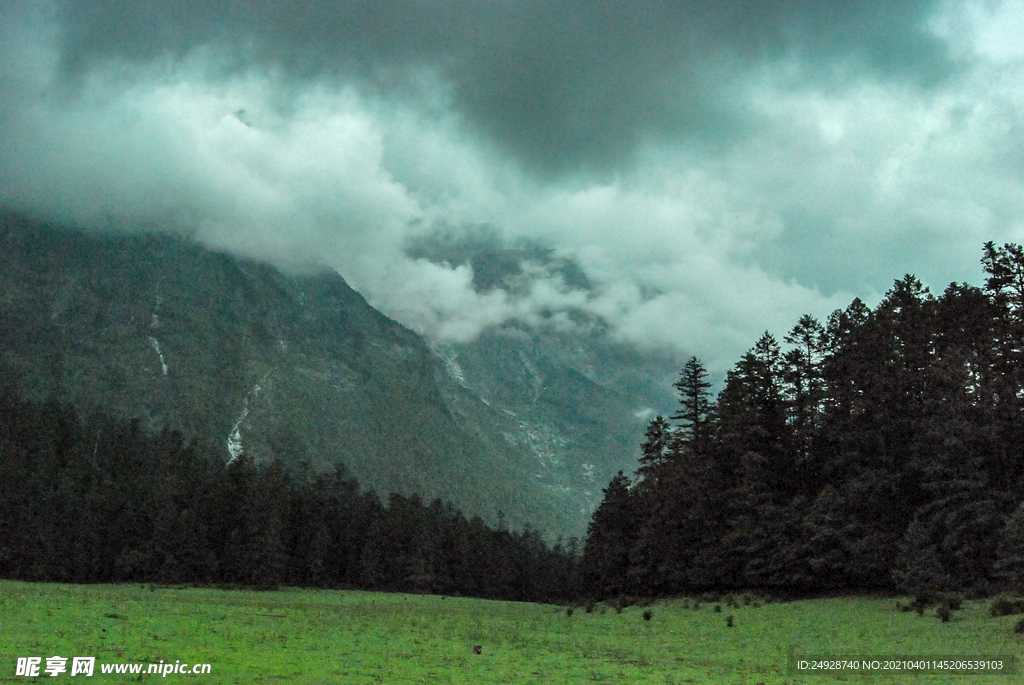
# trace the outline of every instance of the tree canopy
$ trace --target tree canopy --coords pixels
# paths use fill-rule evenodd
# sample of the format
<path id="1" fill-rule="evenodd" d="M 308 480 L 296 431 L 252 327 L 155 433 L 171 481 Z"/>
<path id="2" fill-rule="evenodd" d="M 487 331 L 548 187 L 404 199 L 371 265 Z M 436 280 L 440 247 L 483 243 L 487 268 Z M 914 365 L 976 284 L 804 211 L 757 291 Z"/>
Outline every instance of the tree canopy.
<path id="1" fill-rule="evenodd" d="M 898 279 L 873 310 L 857 299 L 822 322 L 804 314 L 783 339 L 785 349 L 766 331 L 727 373 L 717 397 L 711 400 L 706 369 L 696 356 L 686 362 L 676 383 L 681 408 L 669 421 L 659 416 L 649 426 L 636 485 L 621 475 L 612 482 L 588 532 L 582 566 L 588 592 L 599 596 L 614 591 L 641 594 L 747 587 L 806 593 L 844 589 L 894 589 L 912 593 L 971 588 L 1022 587 L 1022 509 L 1024 477 L 1024 249 L 1011 243 L 1000 247 L 986 243 L 981 261 L 988 275 L 983 289 L 955 282 L 937 297 L 912 274 Z"/>

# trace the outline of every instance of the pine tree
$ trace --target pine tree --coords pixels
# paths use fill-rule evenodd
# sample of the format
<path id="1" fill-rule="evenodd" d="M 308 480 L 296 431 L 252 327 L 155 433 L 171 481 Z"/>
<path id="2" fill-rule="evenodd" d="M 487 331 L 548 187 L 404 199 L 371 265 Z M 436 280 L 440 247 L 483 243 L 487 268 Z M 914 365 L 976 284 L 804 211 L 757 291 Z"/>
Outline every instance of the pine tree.
<path id="1" fill-rule="evenodd" d="M 810 457 L 813 443 L 817 437 L 824 406 L 824 393 L 825 387 L 822 369 L 826 348 L 826 336 L 824 327 L 811 315 L 804 315 L 784 339 L 786 343 L 795 346 L 784 355 L 786 390 L 786 402 L 800 461 L 807 462 Z M 811 481 L 810 474 L 804 474 L 802 481 Z"/>
<path id="2" fill-rule="evenodd" d="M 718 399 L 717 410 L 721 443 L 720 448 L 727 457 L 729 470 L 735 479 L 732 484 L 742 489 L 745 497 L 752 495 L 761 498 L 787 497 L 794 486 L 791 446 L 791 432 L 786 423 L 782 390 L 782 360 L 781 351 L 773 336 L 766 331 L 752 349 L 746 353 L 727 376 L 726 384 Z"/>
<path id="3" fill-rule="evenodd" d="M 807 568 L 808 584 L 817 589 L 832 590 L 850 586 L 847 576 L 851 531 L 847 517 L 848 506 L 839 490 L 831 484 L 825 484 L 803 520 L 803 531 L 800 555 Z"/>
<path id="4" fill-rule="evenodd" d="M 997 302 L 1004 303 L 1016 316 L 1024 311 L 1024 248 L 1014 243 L 1007 243 L 1001 248 L 997 248 L 991 240 L 984 244 L 983 267 L 988 275 L 984 286 Z"/>
<path id="5" fill-rule="evenodd" d="M 246 501 L 244 516 L 247 526 L 247 573 L 249 581 L 259 589 L 273 589 L 285 584 L 291 573 L 290 541 L 292 536 L 289 524 L 291 519 L 292 495 L 291 485 L 282 465 L 275 461 L 271 466 L 258 472 L 253 489 Z"/>
<path id="6" fill-rule="evenodd" d="M 941 561 L 932 526 L 925 522 L 915 520 L 910 524 L 899 547 L 899 552 L 893 572 L 893 576 L 898 588 L 903 592 L 921 598 L 949 589 L 953 583 Z"/>
<path id="7" fill-rule="evenodd" d="M 709 389 L 712 385 L 707 381 L 708 373 L 704 364 L 694 355 L 686 363 L 680 374 L 680 379 L 673 384 L 679 393 L 680 410 L 671 418 L 682 422 L 679 431 L 679 442 L 695 454 L 706 454 L 709 435 L 709 415 L 711 404 Z"/>
<path id="8" fill-rule="evenodd" d="M 645 441 L 641 446 L 640 466 L 637 470 L 637 474 L 649 486 L 657 482 L 659 475 L 664 475 L 666 467 L 669 463 L 673 440 L 673 431 L 667 420 L 663 416 L 659 415 L 649 423 L 645 435 Z"/>
<path id="9" fill-rule="evenodd" d="M 583 557 L 583 565 L 586 571 L 586 585 L 589 591 L 599 596 L 610 596 L 620 594 L 625 586 L 630 563 L 630 549 L 633 543 L 635 527 L 635 514 L 630 488 L 630 480 L 620 471 L 604 490 L 604 498 L 595 512 L 589 525 Z"/>
<path id="10" fill-rule="evenodd" d="M 1005 526 L 1001 532 L 998 550 L 998 559 L 995 565 L 996 576 L 1016 592 L 1024 592 L 1024 504 L 1021 504 L 1007 520 Z"/>
<path id="11" fill-rule="evenodd" d="M 826 384 L 825 393 L 826 412 L 834 423 L 842 423 L 862 410 L 861 394 L 856 382 L 861 356 L 862 340 L 871 311 L 859 298 L 855 298 L 846 309 L 833 311 L 826 322 L 825 335 L 828 352 L 823 362 L 822 373 Z"/>

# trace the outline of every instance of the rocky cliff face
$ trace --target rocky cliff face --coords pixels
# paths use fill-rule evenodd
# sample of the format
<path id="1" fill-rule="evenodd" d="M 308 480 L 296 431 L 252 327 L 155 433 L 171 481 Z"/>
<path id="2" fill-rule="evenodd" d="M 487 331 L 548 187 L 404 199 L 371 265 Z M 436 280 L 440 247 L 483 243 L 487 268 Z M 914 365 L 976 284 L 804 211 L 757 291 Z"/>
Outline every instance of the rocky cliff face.
<path id="1" fill-rule="evenodd" d="M 599 334 L 580 336 L 509 326 L 488 331 L 471 343 L 435 346 L 448 380 L 443 385 L 449 407 L 468 418 L 483 405 L 491 412 L 489 418 L 479 417 L 470 423 L 489 421 L 506 442 L 526 451 L 531 457 L 528 475 L 536 485 L 565 498 L 586 521 L 602 498 L 602 490 L 617 470 L 634 470 L 645 428 L 656 406 L 662 413 L 672 402 L 669 383 L 658 382 L 665 374 L 666 361 L 638 354 L 623 346 L 611 344 Z"/>
<path id="2" fill-rule="evenodd" d="M 227 461 L 245 452 L 261 462 L 274 459 L 323 467 L 341 461 L 367 486 L 384 493 L 392 490 L 448 500 L 464 511 L 516 527 L 529 523 L 551 534 L 581 535 L 610 473 L 631 466 L 643 421 L 633 415 L 638 400 L 602 381 L 591 351 L 577 351 L 575 362 L 567 363 L 568 343 L 515 330 L 495 331 L 468 345 L 430 348 L 424 339 L 375 310 L 335 272 L 291 277 L 267 265 L 213 252 L 179 238 L 151 234 L 102 236 L 43 226 L 10 214 L 0 219 L 0 381 L 37 400 L 53 396 L 89 411 L 99 410 L 140 417 L 152 429 L 169 424 L 199 438 L 220 441 Z"/>

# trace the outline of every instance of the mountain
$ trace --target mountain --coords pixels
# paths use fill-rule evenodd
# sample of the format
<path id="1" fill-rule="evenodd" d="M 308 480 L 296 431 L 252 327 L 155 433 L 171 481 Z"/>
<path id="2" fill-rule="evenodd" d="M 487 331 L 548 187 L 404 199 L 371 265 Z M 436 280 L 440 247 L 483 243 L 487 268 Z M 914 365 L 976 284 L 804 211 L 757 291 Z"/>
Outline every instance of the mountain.
<path id="1" fill-rule="evenodd" d="M 637 390 L 645 381 L 628 378 L 629 354 L 616 354 L 602 336 L 588 340 L 512 326 L 487 332 L 471 344 L 430 346 L 423 338 L 374 309 L 335 272 L 289 275 L 267 264 L 215 252 L 182 238 L 152 233 L 88 233 L 40 223 L 9 213 L 0 217 L 0 378 L 31 399 L 57 398 L 88 412 L 99 411 L 140 418 L 148 429 L 172 426 L 195 438 L 223 443 L 225 462 L 244 452 L 261 462 L 276 459 L 298 469 L 304 462 L 317 469 L 342 462 L 363 484 L 382 494 L 392 491 L 445 499 L 467 513 L 516 528 L 529 524 L 551 535 L 581 535 L 611 473 L 632 468 L 645 417 L 636 413 L 650 398 Z"/>
<path id="2" fill-rule="evenodd" d="M 617 471 L 633 471 L 647 424 L 656 413 L 670 415 L 678 404 L 671 386 L 678 374 L 676 355 L 643 351 L 615 340 L 608 326 L 599 318 L 578 308 L 543 310 L 529 322 L 516 320 L 486 329 L 471 342 L 439 344 L 433 347 L 449 373 L 448 389 L 455 385 L 488 407 L 498 409 L 499 430 L 511 442 L 526 448 L 534 455 L 534 482 L 573 497 L 586 521 L 600 500 L 604 486 Z M 527 299 L 539 280 L 564 288 L 591 294 L 594 288 L 584 270 L 574 260 L 536 242 L 521 240 L 509 245 L 497 230 L 483 224 L 457 227 L 442 226 L 408 243 L 407 256 L 449 266 L 470 267 L 474 289 L 481 294 L 501 289 L 508 300 Z M 460 393 L 450 392 L 449 403 L 468 415 L 473 409 L 459 402 Z"/>
<path id="3" fill-rule="evenodd" d="M 533 455 L 529 475 L 537 485 L 570 498 L 583 520 L 588 520 L 611 476 L 619 470 L 632 471 L 652 405 L 666 405 L 669 393 L 643 373 L 647 359 L 624 348 L 618 348 L 597 336 L 571 335 L 510 325 L 486 331 L 471 343 L 434 346 L 438 356 L 444 363 L 449 379 L 442 385 L 448 406 L 471 423 L 488 423 L 511 444 Z"/>

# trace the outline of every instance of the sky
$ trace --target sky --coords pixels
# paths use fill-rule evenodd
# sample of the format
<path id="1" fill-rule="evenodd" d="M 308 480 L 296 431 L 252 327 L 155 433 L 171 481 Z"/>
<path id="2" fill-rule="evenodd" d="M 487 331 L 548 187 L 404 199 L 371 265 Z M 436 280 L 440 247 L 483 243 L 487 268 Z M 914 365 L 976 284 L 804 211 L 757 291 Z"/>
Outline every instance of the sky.
<path id="1" fill-rule="evenodd" d="M 1024 2 L 892 2 L 509 0 L 371 0 L 21 1 L 0 2 L 0 205 L 41 218 L 103 229 L 176 231 L 209 245 L 294 270 L 334 267 L 377 308 L 436 341 L 468 341 L 485 329 L 513 320 L 579 326 L 581 311 L 606 322 L 615 338 L 648 349 L 700 356 L 713 372 L 729 367 L 768 329 L 780 340 L 805 312 L 822 319 L 857 296 L 874 305 L 904 273 L 914 273 L 938 295 L 952 280 L 982 284 L 981 244 L 1024 240 Z M 515 280 L 483 285 L 471 256 L 491 250 L 516 261 Z"/>

